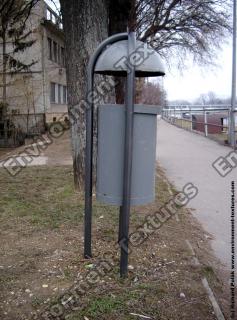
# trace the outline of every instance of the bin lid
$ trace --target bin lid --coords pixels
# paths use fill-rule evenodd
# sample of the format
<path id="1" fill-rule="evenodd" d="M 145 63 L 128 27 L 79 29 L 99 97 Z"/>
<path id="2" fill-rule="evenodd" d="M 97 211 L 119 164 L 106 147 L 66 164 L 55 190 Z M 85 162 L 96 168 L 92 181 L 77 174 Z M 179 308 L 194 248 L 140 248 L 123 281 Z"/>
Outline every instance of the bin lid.
<path id="1" fill-rule="evenodd" d="M 134 106 L 134 113 L 139 114 L 145 114 L 156 115 L 160 113 L 162 108 L 161 106 L 154 105 L 136 104 Z M 117 108 L 124 108 L 124 105 L 122 104 L 104 104 L 99 106 L 99 109 L 104 108 L 108 108 L 108 109 L 112 107 L 112 108 L 116 107 Z"/>
<path id="2" fill-rule="evenodd" d="M 129 69 L 129 63 L 131 66 L 132 62 L 135 66 L 135 73 L 136 77 L 143 77 L 164 76 L 165 74 L 164 68 L 159 54 L 150 46 L 146 43 L 140 41 L 136 41 L 136 50 L 128 58 L 128 40 L 123 40 L 115 43 L 107 47 L 102 53 L 99 57 L 95 67 L 95 73 L 107 75 L 122 76 L 127 76 L 127 72 Z"/>

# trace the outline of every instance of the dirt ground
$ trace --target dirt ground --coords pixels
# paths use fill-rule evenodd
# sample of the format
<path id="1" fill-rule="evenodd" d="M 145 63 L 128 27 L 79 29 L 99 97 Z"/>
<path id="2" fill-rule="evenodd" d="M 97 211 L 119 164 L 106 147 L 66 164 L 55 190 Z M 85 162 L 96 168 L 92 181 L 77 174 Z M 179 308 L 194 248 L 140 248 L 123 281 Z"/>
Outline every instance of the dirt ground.
<path id="1" fill-rule="evenodd" d="M 13 153 L 11 152 L 15 152 L 16 149 L 14 148 L 0 148 L 0 159 L 7 155 L 8 154 Z"/>
<path id="2" fill-rule="evenodd" d="M 141 245 L 133 250 L 129 259 L 129 279 L 121 280 L 119 276 L 119 252 L 117 244 L 118 208 L 94 204 L 93 239 L 93 260 L 83 260 L 83 202 L 82 195 L 74 192 L 72 170 L 70 166 L 46 167 L 27 168 L 14 178 L 9 177 L 6 171 L 0 169 L 1 196 L 0 205 L 0 240 L 2 253 L 0 260 L 0 320 L 37 319 L 58 319 L 54 317 L 46 317 L 46 311 L 53 310 L 56 315 L 55 304 L 76 285 L 84 283 L 89 271 L 95 270 L 109 251 L 113 264 L 113 268 L 103 275 L 96 284 L 88 288 L 80 298 L 80 307 L 73 311 L 69 307 L 64 310 L 68 319 L 104 319 L 108 320 L 119 319 L 142 319 L 135 314 L 146 315 L 150 319 L 216 319 L 212 308 L 201 282 L 202 277 L 206 276 L 223 306 L 227 304 L 222 290 L 223 286 L 210 265 L 211 256 L 207 238 L 198 224 L 187 209 L 179 209 L 179 222 L 174 218 L 167 222 Z M 133 209 L 131 216 L 131 232 L 140 226 L 148 215 L 158 210 L 170 197 L 163 173 L 159 170 L 156 203 L 152 205 Z M 202 263 L 199 267 L 194 264 L 192 255 L 185 240 L 189 238 Z"/>
<path id="3" fill-rule="evenodd" d="M 132 250 L 129 257 L 129 275 L 127 279 L 119 279 L 119 258 L 120 252 L 117 244 L 118 222 L 118 208 L 102 205 L 94 201 L 93 224 L 93 259 L 87 261 L 83 257 L 83 210 L 84 206 L 83 195 L 74 191 L 72 167 L 68 165 L 71 161 L 68 131 L 64 135 L 43 152 L 43 156 L 49 157 L 47 166 L 25 168 L 15 177 L 11 177 L 4 169 L 0 167 L 0 244 L 2 253 L 0 259 L 0 320 L 47 319 L 92 320 L 96 319 L 107 320 L 157 319 L 165 320 L 216 319 L 210 302 L 201 282 L 203 276 L 207 278 L 228 320 L 228 296 L 224 290 L 223 284 L 212 267 L 214 259 L 208 243 L 208 238 L 189 210 L 181 207 L 178 212 L 179 219 L 172 218 L 153 234 L 141 245 Z M 157 175 L 157 201 L 152 205 L 133 208 L 131 216 L 131 232 L 142 226 L 148 215 L 158 211 L 171 197 L 170 188 L 174 193 L 178 192 L 169 187 L 163 172 L 159 169 Z M 87 278 L 90 273 L 96 271 L 108 255 L 113 267 L 101 273 L 96 285 L 88 285 Z M 77 309 L 68 298 L 73 290 L 79 286 L 87 289 L 76 299 Z M 197 266 L 186 243 L 187 239 L 191 242 L 201 264 Z M 21 152 L 24 147 L 12 152 Z M 62 300 L 64 307 L 62 311 Z"/>
<path id="4" fill-rule="evenodd" d="M 46 134 L 39 138 L 35 138 L 35 140 L 31 139 L 28 140 L 25 145 L 14 149 L 14 148 L 10 149 L 6 148 L 0 148 L 0 161 L 4 161 L 6 159 L 11 156 L 16 156 L 20 155 L 26 151 L 33 156 L 39 152 L 41 157 L 46 157 L 46 162 L 48 166 L 67 165 L 71 165 L 72 163 L 71 149 L 70 138 L 69 136 L 70 134 L 69 130 L 65 130 L 62 134 L 59 135 L 59 139 L 49 133 Z M 43 142 L 50 141 L 50 143 L 46 143 L 44 148 L 39 147 L 39 150 L 30 149 L 29 147 L 32 143 L 36 142 L 40 142 L 41 141 Z M 37 157 L 34 158 L 34 164 L 37 164 Z"/>

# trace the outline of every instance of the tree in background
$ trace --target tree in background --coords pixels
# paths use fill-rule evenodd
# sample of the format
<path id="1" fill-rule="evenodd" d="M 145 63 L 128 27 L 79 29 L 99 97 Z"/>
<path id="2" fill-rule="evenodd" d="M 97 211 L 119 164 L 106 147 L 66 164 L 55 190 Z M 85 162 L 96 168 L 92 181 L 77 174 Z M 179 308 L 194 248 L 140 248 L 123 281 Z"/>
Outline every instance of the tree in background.
<path id="1" fill-rule="evenodd" d="M 35 63 L 27 64 L 23 63 L 17 56 L 33 44 L 34 40 L 27 40 L 32 31 L 26 31 L 26 22 L 29 17 L 31 11 L 38 1 L 39 0 L 32 0 L 28 1 L 22 0 L 1 0 L 0 7 L 0 37 L 1 41 L 0 50 L 1 76 L 2 98 L 1 104 L 2 108 L 2 112 L 1 112 L 4 123 L 4 131 L 5 141 L 7 137 L 7 75 L 9 75 L 27 70 Z"/>
<path id="2" fill-rule="evenodd" d="M 185 63 L 186 54 L 191 54 L 198 63 L 208 63 L 212 62 L 215 51 L 231 31 L 230 20 L 229 0 L 136 0 L 119 0 L 115 1 L 109 0 L 60 0 L 66 41 L 68 89 L 69 112 L 71 120 L 71 129 L 75 183 L 77 187 L 82 186 L 84 177 L 85 120 L 83 108 L 79 108 L 80 102 L 86 98 L 86 70 L 90 56 L 100 41 L 104 39 L 110 34 L 127 31 L 127 27 L 136 30 L 138 38 L 149 43 L 171 64 L 174 56 L 177 63 L 181 66 Z M 121 102 L 123 98 L 123 81 L 116 90 L 117 102 Z M 77 122 L 72 115 L 76 111 L 78 115 Z"/>
<path id="3" fill-rule="evenodd" d="M 145 83 L 142 88 L 141 94 L 139 99 L 139 103 L 150 105 L 165 106 L 166 102 L 166 92 L 162 89 L 160 84 L 159 83 L 145 82 Z"/>
<path id="4" fill-rule="evenodd" d="M 225 100 L 222 99 L 216 96 L 217 95 L 213 92 L 211 91 L 205 94 L 201 94 L 195 102 L 195 104 L 206 105 L 221 105 L 225 103 Z"/>

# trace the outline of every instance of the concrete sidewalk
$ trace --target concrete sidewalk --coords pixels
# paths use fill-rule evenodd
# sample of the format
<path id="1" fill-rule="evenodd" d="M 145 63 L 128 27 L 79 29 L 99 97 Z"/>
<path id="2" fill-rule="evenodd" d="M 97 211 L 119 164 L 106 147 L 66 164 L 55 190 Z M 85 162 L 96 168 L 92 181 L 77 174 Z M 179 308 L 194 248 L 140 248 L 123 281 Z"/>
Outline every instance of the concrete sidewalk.
<path id="1" fill-rule="evenodd" d="M 211 242 L 213 248 L 216 255 L 229 270 L 231 260 L 231 247 L 230 243 L 231 229 L 231 181 L 235 180 L 237 183 L 237 168 L 232 170 L 232 172 L 224 178 L 217 173 L 212 166 L 212 163 L 221 156 L 227 156 L 232 149 L 222 146 L 215 142 L 191 132 L 186 131 L 169 124 L 162 120 L 159 120 L 158 125 L 157 158 L 161 166 L 166 170 L 167 177 L 180 191 L 187 182 L 192 182 L 199 190 L 198 196 L 192 200 L 189 206 L 195 209 L 194 215 L 201 223 L 206 231 L 210 233 L 214 238 Z"/>

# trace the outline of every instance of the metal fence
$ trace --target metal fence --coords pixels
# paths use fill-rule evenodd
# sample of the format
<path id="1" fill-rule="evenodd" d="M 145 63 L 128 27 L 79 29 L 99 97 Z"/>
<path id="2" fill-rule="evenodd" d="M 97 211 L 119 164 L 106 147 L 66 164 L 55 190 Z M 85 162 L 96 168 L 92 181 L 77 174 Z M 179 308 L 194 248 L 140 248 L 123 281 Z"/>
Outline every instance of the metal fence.
<path id="1" fill-rule="evenodd" d="M 198 133 L 217 141 L 223 144 L 229 144 L 229 134 L 230 112 L 230 106 L 225 105 L 221 106 L 195 106 L 170 106 L 162 110 L 162 118 L 172 124 L 184 129 Z M 237 137 L 236 133 L 237 131 L 237 111 L 236 109 L 235 124 L 236 122 L 235 133 L 235 140 Z"/>
<path id="2" fill-rule="evenodd" d="M 22 131 L 14 128 L 6 131 L 0 130 L 0 148 L 11 148 L 20 146 L 24 144 L 25 138 L 25 134 L 22 133 Z"/>
<path id="3" fill-rule="evenodd" d="M 30 136 L 37 135 L 44 133 L 46 128 L 45 114 L 38 113 L 36 114 L 18 114 L 9 116 L 9 120 L 12 125 L 16 128 L 22 131 L 26 136 Z"/>
<path id="4" fill-rule="evenodd" d="M 45 114 L 13 114 L 9 115 L 4 125 L 4 120 L 0 120 L 0 147 L 16 147 L 24 144 L 26 138 L 29 138 L 43 134 L 46 130 Z M 6 124 L 6 128 L 4 128 Z"/>

